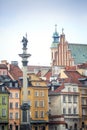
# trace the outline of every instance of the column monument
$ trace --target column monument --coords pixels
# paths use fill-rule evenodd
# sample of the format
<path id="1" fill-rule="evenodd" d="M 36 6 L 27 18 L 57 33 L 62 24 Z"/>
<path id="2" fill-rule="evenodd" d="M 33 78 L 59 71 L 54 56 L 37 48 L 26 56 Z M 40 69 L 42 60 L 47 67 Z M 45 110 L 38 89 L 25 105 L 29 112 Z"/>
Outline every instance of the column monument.
<path id="1" fill-rule="evenodd" d="M 27 51 L 27 45 L 28 41 L 27 38 L 27 34 L 25 38 L 24 35 L 22 41 L 23 45 L 23 49 L 22 47 L 23 53 L 18 55 L 22 58 L 23 72 L 23 87 L 22 85 L 23 89 L 22 87 L 23 92 L 22 90 L 23 96 L 21 107 L 21 119 L 20 130 L 30 130 L 31 129 L 30 124 L 30 106 L 28 98 L 28 93 L 27 89 L 28 85 L 27 76 L 27 69 L 28 59 L 31 55 L 32 54 L 28 54 Z"/>

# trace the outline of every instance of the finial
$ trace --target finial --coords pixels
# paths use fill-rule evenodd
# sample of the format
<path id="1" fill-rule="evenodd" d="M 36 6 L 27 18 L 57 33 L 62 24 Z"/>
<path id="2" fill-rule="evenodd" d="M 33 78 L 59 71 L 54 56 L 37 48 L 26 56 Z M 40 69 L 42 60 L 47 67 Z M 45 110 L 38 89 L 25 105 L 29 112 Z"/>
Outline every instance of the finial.
<path id="1" fill-rule="evenodd" d="M 62 34 L 64 34 L 64 28 L 62 28 Z"/>
<path id="2" fill-rule="evenodd" d="M 57 24 L 55 24 L 55 32 L 57 32 Z"/>

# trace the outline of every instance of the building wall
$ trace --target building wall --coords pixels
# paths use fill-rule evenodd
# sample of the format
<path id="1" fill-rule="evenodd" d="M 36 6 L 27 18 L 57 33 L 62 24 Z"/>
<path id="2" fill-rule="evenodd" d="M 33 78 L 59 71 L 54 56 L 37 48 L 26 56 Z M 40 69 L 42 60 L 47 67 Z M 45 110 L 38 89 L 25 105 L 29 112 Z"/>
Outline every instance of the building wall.
<path id="1" fill-rule="evenodd" d="M 19 130 L 20 127 L 20 89 L 17 88 L 11 88 L 9 90 L 10 91 L 10 96 L 9 96 L 9 127 L 12 127 L 12 130 L 15 130 L 16 127 L 18 127 L 18 130 Z M 18 113 L 18 115 L 15 114 Z M 18 103 L 16 104 L 16 103 Z M 12 105 L 11 105 L 12 104 Z M 18 104 L 18 105 L 17 105 Z"/>

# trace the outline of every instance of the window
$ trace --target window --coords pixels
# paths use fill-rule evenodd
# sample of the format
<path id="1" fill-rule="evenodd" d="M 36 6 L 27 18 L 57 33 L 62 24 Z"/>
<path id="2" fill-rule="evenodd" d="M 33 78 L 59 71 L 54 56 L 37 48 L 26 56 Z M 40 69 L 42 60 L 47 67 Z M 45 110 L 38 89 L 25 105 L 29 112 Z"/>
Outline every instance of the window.
<path id="1" fill-rule="evenodd" d="M 13 98 L 13 95 L 14 94 L 10 93 L 10 98 Z"/>
<path id="2" fill-rule="evenodd" d="M 35 111 L 35 118 L 38 118 L 38 111 Z"/>
<path id="3" fill-rule="evenodd" d="M 67 102 L 66 101 L 66 96 L 63 95 L 63 103 Z"/>
<path id="4" fill-rule="evenodd" d="M 74 114 L 76 114 L 76 108 L 74 108 L 73 111 Z"/>
<path id="5" fill-rule="evenodd" d="M 15 115 L 15 119 L 18 119 L 18 112 L 16 112 Z"/>
<path id="6" fill-rule="evenodd" d="M 63 114 L 66 114 L 66 110 L 67 109 L 63 108 Z"/>
<path id="7" fill-rule="evenodd" d="M 39 96 L 39 92 L 37 91 L 35 91 L 35 96 Z"/>
<path id="8" fill-rule="evenodd" d="M 68 102 L 72 102 L 72 96 L 68 96 Z"/>
<path id="9" fill-rule="evenodd" d="M 6 97 L 4 95 L 2 98 L 2 105 L 6 105 Z"/>
<path id="10" fill-rule="evenodd" d="M 35 107 L 39 107 L 39 101 L 35 101 Z"/>
<path id="11" fill-rule="evenodd" d="M 4 125 L 2 125 L 2 130 L 5 130 Z"/>
<path id="12" fill-rule="evenodd" d="M 2 116 L 5 117 L 6 115 L 6 109 L 2 109 Z"/>
<path id="13" fill-rule="evenodd" d="M 76 103 L 77 103 L 77 96 L 73 96 L 73 102 Z"/>
<path id="14" fill-rule="evenodd" d="M 30 91 L 28 91 L 28 95 L 30 95 Z"/>
<path id="15" fill-rule="evenodd" d="M 2 87 L 2 92 L 5 92 L 5 87 Z"/>
<path id="16" fill-rule="evenodd" d="M 13 119 L 13 113 L 10 113 L 9 118 L 12 119 Z"/>
<path id="17" fill-rule="evenodd" d="M 11 110 L 13 108 L 13 104 L 14 103 L 10 102 L 10 106 L 9 106 Z"/>
<path id="18" fill-rule="evenodd" d="M 73 92 L 76 92 L 76 88 L 73 88 Z"/>
<path id="19" fill-rule="evenodd" d="M 19 94 L 17 93 L 15 93 L 15 98 L 19 98 Z"/>
<path id="20" fill-rule="evenodd" d="M 44 101 L 40 101 L 40 107 L 44 107 Z"/>
<path id="21" fill-rule="evenodd" d="M 40 111 L 40 117 L 43 118 L 44 118 L 44 111 Z"/>
<path id="22" fill-rule="evenodd" d="M 68 114 L 71 114 L 71 108 L 68 109 Z"/>
<path id="23" fill-rule="evenodd" d="M 40 94 L 40 96 L 44 96 L 44 91 L 41 91 Z"/>
<path id="24" fill-rule="evenodd" d="M 15 103 L 15 108 L 18 108 L 18 102 Z"/>
<path id="25" fill-rule="evenodd" d="M 84 98 L 82 98 L 82 105 L 84 105 Z"/>
<path id="26" fill-rule="evenodd" d="M 71 90 L 70 86 L 68 89 L 68 92 L 72 91 Z"/>

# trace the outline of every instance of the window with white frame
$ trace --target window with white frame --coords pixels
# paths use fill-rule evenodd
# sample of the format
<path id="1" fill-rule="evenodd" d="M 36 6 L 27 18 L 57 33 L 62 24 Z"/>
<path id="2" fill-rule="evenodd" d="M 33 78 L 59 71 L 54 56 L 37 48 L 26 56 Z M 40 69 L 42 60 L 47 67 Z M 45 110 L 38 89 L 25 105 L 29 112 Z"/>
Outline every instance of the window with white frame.
<path id="1" fill-rule="evenodd" d="M 66 114 L 66 108 L 63 108 L 63 114 Z"/>
<path id="2" fill-rule="evenodd" d="M 15 103 L 15 108 L 18 108 L 18 102 Z"/>
<path id="3" fill-rule="evenodd" d="M 11 110 L 13 107 L 13 102 L 10 102 L 9 107 Z"/>
<path id="4" fill-rule="evenodd" d="M 39 96 L 39 92 L 37 91 L 35 91 L 35 96 Z"/>
<path id="5" fill-rule="evenodd" d="M 15 93 L 15 98 L 19 98 L 19 93 Z"/>
<path id="6" fill-rule="evenodd" d="M 38 118 L 38 111 L 35 111 L 35 118 Z"/>
<path id="7" fill-rule="evenodd" d="M 71 108 L 68 108 L 68 114 L 71 114 Z"/>
<path id="8" fill-rule="evenodd" d="M 2 111 L 2 117 L 5 117 L 6 115 L 6 109 L 3 108 Z"/>
<path id="9" fill-rule="evenodd" d="M 40 96 L 44 96 L 44 91 L 40 91 Z"/>
<path id="10" fill-rule="evenodd" d="M 13 94 L 11 93 L 10 92 L 9 98 L 13 98 Z"/>
<path id="11" fill-rule="evenodd" d="M 73 96 L 73 102 L 76 103 L 77 103 L 77 96 Z"/>
<path id="12" fill-rule="evenodd" d="M 76 107 L 74 108 L 73 109 L 73 113 L 76 114 L 76 109 L 77 111 Z"/>
<path id="13" fill-rule="evenodd" d="M 40 117 L 43 118 L 44 118 L 44 111 L 40 111 Z"/>
<path id="14" fill-rule="evenodd" d="M 66 97 L 67 96 L 63 95 L 63 103 L 66 103 Z"/>
<path id="15" fill-rule="evenodd" d="M 4 96 L 2 96 L 2 105 L 6 105 L 6 97 Z"/>
<path id="16" fill-rule="evenodd" d="M 70 94 L 68 97 L 68 102 L 70 102 L 71 104 L 72 100 L 72 96 Z"/>
<path id="17" fill-rule="evenodd" d="M 13 113 L 10 112 L 9 117 L 11 119 L 13 119 Z"/>
<path id="18" fill-rule="evenodd" d="M 69 86 L 68 91 L 69 92 L 71 92 L 71 88 Z"/>
<path id="19" fill-rule="evenodd" d="M 40 107 L 44 107 L 44 100 L 41 100 L 40 103 Z"/>
<path id="20" fill-rule="evenodd" d="M 35 101 L 35 107 L 39 107 L 39 101 Z"/>
<path id="21" fill-rule="evenodd" d="M 15 119 L 18 119 L 19 118 L 18 114 L 19 115 L 17 111 L 15 114 Z"/>
<path id="22" fill-rule="evenodd" d="M 76 92 L 76 88 L 73 88 L 73 92 Z"/>

